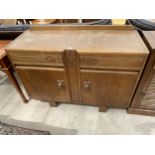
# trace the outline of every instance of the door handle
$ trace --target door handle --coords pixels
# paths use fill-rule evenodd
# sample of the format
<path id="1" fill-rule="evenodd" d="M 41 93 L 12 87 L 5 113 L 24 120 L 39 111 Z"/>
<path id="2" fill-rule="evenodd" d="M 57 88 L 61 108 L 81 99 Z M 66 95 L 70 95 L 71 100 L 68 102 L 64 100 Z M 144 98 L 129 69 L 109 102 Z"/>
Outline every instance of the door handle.
<path id="1" fill-rule="evenodd" d="M 89 90 L 91 86 L 91 81 L 83 81 L 83 87 L 85 90 Z"/>
<path id="2" fill-rule="evenodd" d="M 64 80 L 57 80 L 57 84 L 58 88 L 64 88 L 65 87 Z"/>

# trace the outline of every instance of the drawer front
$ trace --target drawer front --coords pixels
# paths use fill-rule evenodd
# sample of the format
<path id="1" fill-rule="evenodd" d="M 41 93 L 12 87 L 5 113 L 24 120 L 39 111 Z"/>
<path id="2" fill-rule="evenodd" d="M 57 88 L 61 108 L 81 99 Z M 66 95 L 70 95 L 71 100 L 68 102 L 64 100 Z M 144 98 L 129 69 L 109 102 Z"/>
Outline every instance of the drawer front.
<path id="1" fill-rule="evenodd" d="M 9 51 L 8 53 L 13 63 L 13 64 L 18 65 L 28 65 L 45 66 L 50 66 L 59 67 L 63 66 L 62 55 L 62 53 L 46 52 L 41 52 L 25 51 Z"/>
<path id="2" fill-rule="evenodd" d="M 102 56 L 80 56 L 80 68 L 87 69 L 91 68 L 94 69 L 112 69 L 129 70 L 141 70 L 146 60 L 147 56 L 148 55 L 138 56 L 125 56 L 109 55 L 108 56 L 104 55 Z"/>
<path id="3" fill-rule="evenodd" d="M 80 68 L 85 69 L 109 69 L 128 70 L 141 70 L 146 60 L 147 56 L 147 55 L 102 55 L 92 54 L 94 55 L 83 55 L 79 54 Z M 9 51 L 8 53 L 14 65 L 26 65 L 45 66 L 62 67 L 64 66 L 62 54 L 64 52 L 43 52 L 25 51 Z"/>

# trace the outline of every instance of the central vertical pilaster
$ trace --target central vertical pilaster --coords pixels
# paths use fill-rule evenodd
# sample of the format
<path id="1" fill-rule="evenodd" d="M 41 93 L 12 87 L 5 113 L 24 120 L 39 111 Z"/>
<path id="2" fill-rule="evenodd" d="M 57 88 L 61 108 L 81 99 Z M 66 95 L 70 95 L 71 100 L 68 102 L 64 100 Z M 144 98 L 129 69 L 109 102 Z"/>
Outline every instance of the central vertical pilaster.
<path id="1" fill-rule="evenodd" d="M 80 85 L 80 78 L 79 74 L 80 70 L 79 63 L 79 56 L 76 50 L 68 49 L 66 50 L 64 50 L 63 55 L 63 60 L 67 76 L 69 85 L 70 86 L 70 90 L 71 102 L 74 103 L 81 103 Z"/>

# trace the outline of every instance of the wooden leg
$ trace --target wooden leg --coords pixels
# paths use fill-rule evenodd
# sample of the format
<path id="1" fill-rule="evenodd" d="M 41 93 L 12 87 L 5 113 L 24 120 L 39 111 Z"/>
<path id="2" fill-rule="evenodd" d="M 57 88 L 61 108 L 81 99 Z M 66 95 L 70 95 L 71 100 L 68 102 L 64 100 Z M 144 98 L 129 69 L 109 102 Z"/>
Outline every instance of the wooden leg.
<path id="1" fill-rule="evenodd" d="M 52 101 L 49 102 L 50 106 L 53 107 L 57 107 L 57 103 L 56 102 L 52 100 Z"/>
<path id="2" fill-rule="evenodd" d="M 104 106 L 100 106 L 99 108 L 99 112 L 106 112 L 108 108 L 109 107 Z"/>
<path id="3" fill-rule="evenodd" d="M 5 72 L 12 83 L 15 87 L 17 91 L 21 97 L 24 103 L 28 103 L 28 101 L 25 97 L 23 93 L 21 88 L 20 87 L 18 82 L 17 81 L 15 76 L 14 76 L 12 67 L 11 67 L 7 69 L 6 68 Z"/>

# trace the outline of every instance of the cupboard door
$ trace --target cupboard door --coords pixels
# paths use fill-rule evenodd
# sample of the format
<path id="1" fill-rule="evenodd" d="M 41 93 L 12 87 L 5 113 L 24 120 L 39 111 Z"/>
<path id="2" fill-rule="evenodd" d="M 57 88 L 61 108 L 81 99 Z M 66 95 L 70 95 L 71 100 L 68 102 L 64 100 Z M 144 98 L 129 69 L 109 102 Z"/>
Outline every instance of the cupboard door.
<path id="1" fill-rule="evenodd" d="M 17 72 L 26 89 L 28 93 L 31 98 L 36 99 L 47 101 L 65 102 L 69 102 L 70 100 L 68 84 L 66 78 L 64 69 L 58 68 L 54 68 L 36 67 L 16 67 Z"/>
<path id="2" fill-rule="evenodd" d="M 137 72 L 117 71 L 104 71 L 86 70 L 81 70 L 80 72 L 81 84 L 82 90 L 81 88 L 82 99 L 83 103 L 90 105 L 95 105 L 109 107 L 113 107 L 124 108 L 128 107 L 129 102 L 132 96 L 137 80 L 138 74 Z"/>

